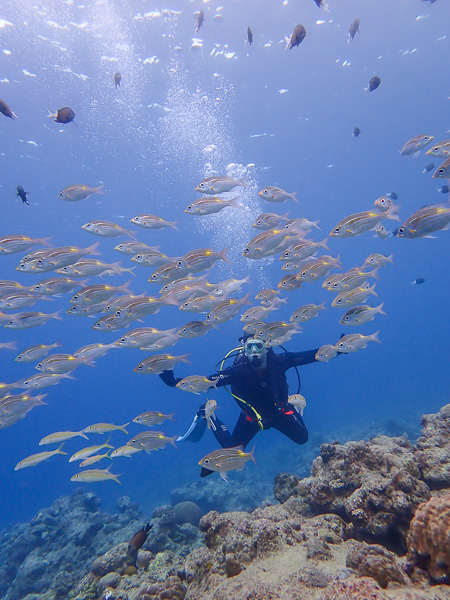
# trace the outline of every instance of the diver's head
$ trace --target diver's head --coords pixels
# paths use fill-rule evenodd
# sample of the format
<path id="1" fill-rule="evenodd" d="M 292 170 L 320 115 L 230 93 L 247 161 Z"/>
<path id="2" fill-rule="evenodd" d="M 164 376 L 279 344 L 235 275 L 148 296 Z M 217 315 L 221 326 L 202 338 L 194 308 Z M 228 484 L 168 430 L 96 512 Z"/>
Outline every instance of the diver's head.
<path id="1" fill-rule="evenodd" d="M 244 354 L 250 363 L 253 367 L 258 369 L 265 368 L 267 361 L 267 350 L 264 341 L 260 339 L 253 337 L 247 337 L 243 342 Z"/>

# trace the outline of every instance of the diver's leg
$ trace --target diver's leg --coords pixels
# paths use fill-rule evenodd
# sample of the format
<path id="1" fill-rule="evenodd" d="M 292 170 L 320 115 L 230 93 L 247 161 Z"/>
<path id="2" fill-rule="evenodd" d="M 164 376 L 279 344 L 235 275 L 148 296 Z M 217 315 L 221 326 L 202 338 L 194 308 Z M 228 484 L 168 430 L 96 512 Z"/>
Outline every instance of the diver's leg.
<path id="1" fill-rule="evenodd" d="M 243 446 L 245 448 L 254 436 L 260 431 L 260 427 L 257 421 L 249 421 L 246 416 L 243 412 L 241 412 L 232 434 L 229 447 Z"/>
<path id="2" fill-rule="evenodd" d="M 213 414 L 210 419 L 211 430 L 219 444 L 224 448 L 232 447 L 232 437 L 229 430 L 225 424 Z"/>
<path id="3" fill-rule="evenodd" d="M 297 444 L 305 444 L 308 439 L 308 432 L 301 416 L 295 411 L 291 414 L 280 413 L 276 416 L 272 426 Z"/>

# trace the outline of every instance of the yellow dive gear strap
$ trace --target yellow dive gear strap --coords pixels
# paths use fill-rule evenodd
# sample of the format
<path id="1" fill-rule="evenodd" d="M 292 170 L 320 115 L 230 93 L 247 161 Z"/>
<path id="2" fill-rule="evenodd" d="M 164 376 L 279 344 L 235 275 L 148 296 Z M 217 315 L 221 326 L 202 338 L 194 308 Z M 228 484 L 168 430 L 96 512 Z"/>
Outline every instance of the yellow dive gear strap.
<path id="1" fill-rule="evenodd" d="M 226 391 L 236 400 L 242 403 L 248 407 L 254 413 L 255 419 L 260 429 L 264 431 L 264 426 L 262 421 L 262 417 L 256 410 L 256 409 L 247 402 L 233 393 L 225 386 L 223 386 Z M 226 359 L 234 352 L 243 348 L 240 346 L 233 349 L 226 354 L 220 365 L 219 371 L 222 371 Z"/>

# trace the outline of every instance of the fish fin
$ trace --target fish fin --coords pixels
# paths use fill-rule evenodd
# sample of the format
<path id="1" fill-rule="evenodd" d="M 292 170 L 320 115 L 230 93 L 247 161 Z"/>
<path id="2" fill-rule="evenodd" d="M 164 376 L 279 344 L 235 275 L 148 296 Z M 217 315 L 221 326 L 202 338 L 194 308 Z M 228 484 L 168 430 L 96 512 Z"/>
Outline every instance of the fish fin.
<path id="1" fill-rule="evenodd" d="M 117 482 L 117 483 L 122 485 L 122 483 L 118 478 L 124 474 L 116 474 L 118 475 L 113 475 L 112 478 L 113 480 Z"/>
<path id="2" fill-rule="evenodd" d="M 84 429 L 82 430 L 77 434 L 81 437 L 83 437 L 83 438 L 88 440 L 89 439 L 87 435 L 86 436 L 85 431 Z M 85 429 L 87 429 L 86 427 Z"/>
<path id="3" fill-rule="evenodd" d="M 376 309 L 379 314 L 382 314 L 387 316 L 387 313 L 383 310 L 384 304 L 384 302 L 377 307 L 376 308 Z"/>
<path id="4" fill-rule="evenodd" d="M 131 423 L 129 422 L 128 422 L 118 428 L 123 432 L 128 435 L 128 430 L 127 432 L 126 427 Z"/>
<path id="5" fill-rule="evenodd" d="M 254 464 L 256 464 L 256 459 L 255 461 L 254 454 L 255 446 L 254 446 L 251 451 L 250 456 L 251 459 Z"/>
<path id="6" fill-rule="evenodd" d="M 248 178 L 244 177 L 238 180 L 240 185 L 243 187 L 250 187 L 250 185 L 247 181 L 247 179 Z"/>
<path id="7" fill-rule="evenodd" d="M 176 440 L 177 442 L 178 436 L 174 436 L 169 438 L 170 443 L 178 450 L 178 448 L 175 443 Z"/>
<path id="8" fill-rule="evenodd" d="M 104 194 L 103 195 L 105 194 L 104 188 L 106 186 L 103 184 L 101 185 L 93 188 L 93 192 L 90 193 Z"/>
<path id="9" fill-rule="evenodd" d="M 325 238 L 325 239 L 318 243 L 318 247 L 319 246 L 330 251 L 330 249 L 328 245 L 327 246 L 328 239 L 329 241 L 329 236 Z"/>
<path id="10" fill-rule="evenodd" d="M 378 336 L 379 336 L 379 331 L 376 332 L 370 336 L 371 340 L 376 342 L 378 343 L 382 343 Z"/>
<path id="11" fill-rule="evenodd" d="M 220 258 L 225 262 L 229 264 L 232 264 L 232 262 L 227 255 L 228 250 L 229 252 L 230 246 L 227 246 L 224 250 L 219 253 Z"/>
<path id="12" fill-rule="evenodd" d="M 291 41 L 290 37 L 286 36 L 284 36 L 284 38 L 286 45 L 285 50 L 288 50 L 290 46 L 290 41 Z"/>
<path id="13" fill-rule="evenodd" d="M 53 314 L 52 312 L 51 317 L 57 320 L 58 320 L 62 321 L 63 319 L 60 314 L 61 312 L 61 310 L 54 312 Z"/>
<path id="14" fill-rule="evenodd" d="M 369 272 L 368 275 L 370 275 L 372 278 L 380 280 L 379 273 L 380 267 L 378 267 Z"/>
<path id="15" fill-rule="evenodd" d="M 52 239 L 51 236 L 49 237 L 41 238 L 36 242 L 38 243 L 45 246 L 49 247 L 51 246 L 50 241 Z"/>
<path id="16" fill-rule="evenodd" d="M 67 452 L 62 451 L 62 448 L 64 444 L 64 441 L 57 449 L 55 452 L 55 454 L 67 455 Z"/>
<path id="17" fill-rule="evenodd" d="M 55 119 L 57 118 L 57 114 L 52 112 L 49 108 L 47 108 L 49 115 L 48 113 L 47 118 L 51 118 Z"/>
<path id="18" fill-rule="evenodd" d="M 419 154 L 420 156 L 420 151 L 421 150 L 417 151 L 412 155 L 412 158 L 418 158 Z"/>
<path id="19" fill-rule="evenodd" d="M 101 254 L 102 253 L 98 251 L 98 248 L 100 244 L 100 242 L 97 242 L 88 247 L 86 249 L 87 254 L 95 255 L 96 256 L 100 256 Z"/>
<path id="20" fill-rule="evenodd" d="M 291 198 L 293 200 L 298 203 L 299 202 L 297 198 L 296 199 L 297 192 L 295 191 L 291 193 L 289 193 L 289 195 Z"/>
<path id="21" fill-rule="evenodd" d="M 112 450 L 108 450 L 104 456 L 104 458 L 108 458 L 106 459 L 112 460 L 111 456 L 110 455 L 110 451 Z"/>
<path id="22" fill-rule="evenodd" d="M 224 481 L 228 483 L 229 481 L 229 479 L 225 472 L 219 471 L 220 476 Z"/>
<path id="23" fill-rule="evenodd" d="M 241 209 L 241 211 L 244 207 L 236 201 L 240 200 L 239 199 L 239 196 L 238 196 L 230 200 L 229 201 L 229 205 L 235 208 Z"/>
<path id="24" fill-rule="evenodd" d="M 168 222 L 170 227 L 178 231 L 179 231 L 179 228 L 176 226 L 178 222 Z"/>

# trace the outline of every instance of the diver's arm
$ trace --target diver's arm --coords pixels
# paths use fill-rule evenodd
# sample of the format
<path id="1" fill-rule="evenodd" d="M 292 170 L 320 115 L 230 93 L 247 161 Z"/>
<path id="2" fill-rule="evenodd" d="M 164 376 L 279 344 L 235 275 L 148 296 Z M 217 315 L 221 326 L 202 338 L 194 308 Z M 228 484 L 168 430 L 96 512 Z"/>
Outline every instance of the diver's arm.
<path id="1" fill-rule="evenodd" d="M 166 370 L 159 374 L 159 376 L 164 383 L 170 387 L 175 387 L 179 381 L 183 378 L 178 378 L 174 376 L 174 374 L 173 370 Z"/>
<path id="2" fill-rule="evenodd" d="M 289 366 L 288 368 L 298 366 L 310 364 L 318 361 L 315 356 L 319 348 L 317 348 L 312 350 L 299 352 L 287 352 L 285 359 Z"/>
<path id="3" fill-rule="evenodd" d="M 208 379 L 212 381 L 215 385 L 215 387 L 222 387 L 226 385 L 231 385 L 234 375 L 235 371 L 235 367 L 231 367 L 224 370 L 207 376 Z"/>

